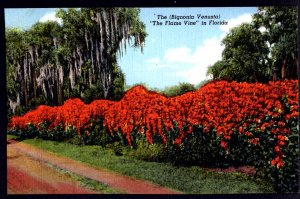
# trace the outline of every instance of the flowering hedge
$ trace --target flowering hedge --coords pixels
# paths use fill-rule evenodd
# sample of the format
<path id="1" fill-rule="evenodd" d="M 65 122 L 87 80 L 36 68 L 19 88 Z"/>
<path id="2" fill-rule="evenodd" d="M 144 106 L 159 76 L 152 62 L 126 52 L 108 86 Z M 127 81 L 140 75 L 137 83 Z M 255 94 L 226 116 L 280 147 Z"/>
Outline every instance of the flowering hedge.
<path id="1" fill-rule="evenodd" d="M 94 125 L 90 122 L 101 118 L 103 125 L 111 135 L 121 134 L 128 145 L 134 145 L 134 134 L 144 135 L 150 144 L 159 141 L 167 146 L 173 146 L 167 149 L 176 150 L 188 157 L 189 151 L 201 143 L 201 147 L 196 150 L 207 150 L 209 155 L 213 155 L 218 160 L 233 162 L 244 162 L 268 169 L 267 177 L 282 183 L 282 179 L 286 179 L 285 169 L 293 167 L 288 176 L 292 172 L 296 180 L 298 173 L 297 160 L 290 157 L 297 158 L 297 151 L 298 141 L 297 137 L 298 133 L 297 127 L 298 123 L 298 80 L 284 80 L 267 84 L 255 83 L 256 84 L 219 81 L 211 82 L 196 91 L 169 98 L 148 90 L 142 86 L 136 86 L 129 90 L 120 101 L 116 102 L 105 100 L 97 100 L 89 104 L 85 104 L 79 99 L 69 99 L 61 106 L 54 107 L 40 106 L 22 116 L 12 118 L 8 126 L 10 130 L 25 130 L 29 124 L 39 130 L 44 122 L 50 130 L 60 126 L 66 133 L 70 127 L 76 127 L 79 136 L 88 136 L 92 133 L 88 130 Z M 282 188 L 286 185 L 277 185 L 282 190 L 296 190 L 295 186 Z M 202 145 L 207 147 L 201 149 Z"/>

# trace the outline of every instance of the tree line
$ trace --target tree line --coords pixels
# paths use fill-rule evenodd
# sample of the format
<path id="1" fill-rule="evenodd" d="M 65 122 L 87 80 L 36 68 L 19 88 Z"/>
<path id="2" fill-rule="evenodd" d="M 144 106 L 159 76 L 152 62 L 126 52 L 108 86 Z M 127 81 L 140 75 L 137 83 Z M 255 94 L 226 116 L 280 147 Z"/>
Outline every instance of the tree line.
<path id="1" fill-rule="evenodd" d="M 225 79 L 230 81 L 247 82 L 261 82 L 265 83 L 269 81 L 273 81 L 287 79 L 297 79 L 297 15 L 298 17 L 297 7 L 259 7 L 257 12 L 252 17 L 252 22 L 243 24 L 230 30 L 223 40 L 224 49 L 222 53 L 222 59 L 209 67 L 207 74 L 212 75 L 213 79 Z"/>
<path id="2" fill-rule="evenodd" d="M 56 21 L 38 22 L 27 30 L 23 30 L 16 28 L 6 28 L 6 51 L 8 108 L 10 114 L 20 114 L 40 104 L 55 105 L 61 105 L 65 99 L 73 97 L 80 97 L 87 103 L 97 98 L 116 99 L 120 98 L 124 90 L 125 82 L 125 78 L 123 73 L 117 62 L 117 56 L 122 55 L 128 46 L 137 47 L 143 49 L 144 44 L 147 34 L 145 30 L 145 24 L 139 20 L 139 16 L 140 10 L 135 8 L 84 8 L 80 9 L 58 9 L 55 15 L 63 20 L 61 24 Z"/>
<path id="3" fill-rule="evenodd" d="M 6 50 L 8 109 L 9 114 L 21 114 L 41 104 L 54 105 L 60 105 L 67 99 L 74 97 L 79 97 L 88 103 L 95 99 L 102 98 L 115 100 L 120 99 L 125 89 L 125 76 L 117 62 L 117 56 L 121 56 L 128 46 L 139 47 L 142 51 L 147 34 L 145 30 L 145 24 L 139 20 L 140 10 L 135 8 L 83 8 L 81 9 L 58 9 L 56 15 L 62 20 L 61 24 L 55 21 L 39 22 L 35 24 L 27 30 L 23 30 L 16 28 L 6 28 Z M 251 23 L 245 23 L 230 30 L 223 40 L 224 49 L 222 55 L 222 59 L 209 67 L 207 74 L 212 76 L 214 80 L 221 79 L 242 82 L 263 82 L 274 81 L 282 79 L 297 79 L 297 7 L 259 7 L 257 12 L 253 15 Z M 188 84 L 181 84 L 171 87 L 162 92 L 168 96 L 172 96 L 195 90 L 195 86 Z"/>

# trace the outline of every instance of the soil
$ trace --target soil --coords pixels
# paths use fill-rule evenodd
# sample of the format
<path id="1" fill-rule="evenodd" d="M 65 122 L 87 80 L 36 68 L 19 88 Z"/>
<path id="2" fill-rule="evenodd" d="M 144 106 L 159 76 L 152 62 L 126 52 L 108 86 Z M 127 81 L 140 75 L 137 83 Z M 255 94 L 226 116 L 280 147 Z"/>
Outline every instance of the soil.
<path id="1" fill-rule="evenodd" d="M 7 159 L 7 178 L 8 194 L 84 194 L 95 193 L 94 191 L 84 188 L 80 186 L 79 182 L 75 181 L 70 177 L 59 172 L 48 166 L 44 163 L 40 161 L 33 159 L 29 156 L 22 154 L 8 144 Z"/>
<path id="2" fill-rule="evenodd" d="M 47 166 L 48 163 L 64 170 L 66 170 L 86 178 L 92 179 L 108 185 L 110 187 L 125 193 L 132 194 L 180 194 L 180 192 L 145 181 L 139 180 L 110 171 L 103 169 L 96 168 L 86 164 L 42 150 L 28 144 L 11 140 L 8 140 L 7 151 L 7 159 L 8 169 L 7 174 L 8 192 L 9 194 L 16 193 L 67 193 L 93 193 L 92 191 L 81 187 L 79 184 L 66 176 Z"/>
<path id="3" fill-rule="evenodd" d="M 220 168 L 209 168 L 209 170 L 217 172 L 222 172 L 226 173 L 231 172 L 236 172 L 243 173 L 249 176 L 255 175 L 256 173 L 256 171 L 254 167 L 248 166 L 242 166 L 238 167 L 230 167 L 222 169 Z"/>

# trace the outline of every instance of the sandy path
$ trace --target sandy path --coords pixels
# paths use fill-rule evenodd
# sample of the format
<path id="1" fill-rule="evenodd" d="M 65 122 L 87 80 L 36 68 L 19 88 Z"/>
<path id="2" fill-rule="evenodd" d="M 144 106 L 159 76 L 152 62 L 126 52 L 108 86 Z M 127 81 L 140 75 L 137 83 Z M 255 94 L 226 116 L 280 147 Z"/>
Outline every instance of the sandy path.
<path id="1" fill-rule="evenodd" d="M 8 144 L 7 159 L 7 178 L 8 194 L 81 194 L 96 193 L 92 191 L 81 187 L 79 183 L 68 176 L 59 172 L 40 161 L 34 159 L 24 154 L 20 153 Z"/>
<path id="2" fill-rule="evenodd" d="M 8 140 L 12 144 L 8 144 L 8 151 L 13 150 L 17 152 L 17 155 L 22 154 L 25 156 L 29 156 L 37 161 L 41 164 L 41 162 L 45 163 L 49 163 L 63 169 L 84 177 L 85 177 L 104 183 L 113 188 L 125 193 L 134 194 L 179 194 L 181 193 L 167 188 L 164 188 L 154 184 L 140 180 L 135 179 L 127 176 L 123 176 L 114 172 L 103 169 L 96 168 L 83 163 L 81 163 L 65 157 L 59 156 L 53 153 L 45 151 L 24 143 Z M 43 175 L 45 169 L 41 168 L 37 174 L 39 175 Z M 8 157 L 8 167 L 9 165 L 10 159 L 14 159 Z M 58 181 L 55 178 L 54 182 Z M 26 167 L 28 171 L 31 170 Z M 37 168 L 33 170 L 36 172 Z M 7 174 L 11 173 L 9 170 Z M 19 169 L 19 165 L 17 168 Z"/>

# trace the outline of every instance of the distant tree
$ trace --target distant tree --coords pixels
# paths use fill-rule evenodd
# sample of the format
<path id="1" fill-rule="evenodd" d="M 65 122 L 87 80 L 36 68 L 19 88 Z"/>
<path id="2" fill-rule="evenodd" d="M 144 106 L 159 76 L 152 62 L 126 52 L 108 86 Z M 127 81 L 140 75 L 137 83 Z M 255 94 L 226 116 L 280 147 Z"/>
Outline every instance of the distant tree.
<path id="1" fill-rule="evenodd" d="M 180 95 L 186 93 L 186 92 L 195 91 L 196 89 L 194 85 L 190 83 L 180 83 L 177 85 L 165 88 L 162 92 L 162 94 L 163 94 L 169 97 Z"/>
<path id="2" fill-rule="evenodd" d="M 264 29 L 263 34 L 271 47 L 271 52 L 273 79 L 293 79 L 297 78 L 297 35 L 298 31 L 297 20 L 298 14 L 297 7 L 259 7 L 258 12 L 254 15 L 253 19 L 253 23 L 257 29 Z"/>
<path id="3" fill-rule="evenodd" d="M 122 97 L 125 91 L 125 76 L 121 69 L 118 65 L 114 65 L 114 69 L 113 74 L 114 78 L 111 90 L 112 94 L 113 95 L 115 100 L 120 100 Z"/>
<path id="4" fill-rule="evenodd" d="M 208 74 L 212 74 L 214 79 L 226 79 L 231 81 L 236 80 L 234 81 L 261 82 L 269 81 L 270 74 L 269 61 L 268 56 L 269 50 L 265 40 L 262 34 L 259 30 L 255 29 L 253 25 L 245 23 L 241 25 L 232 29 L 223 40 L 222 43 L 225 47 L 222 54 L 222 60 L 217 62 L 212 66 L 208 70 Z"/>
<path id="5" fill-rule="evenodd" d="M 125 85 L 125 91 L 127 91 L 136 86 L 140 86 L 139 85 L 144 87 L 148 89 L 148 90 L 152 90 L 151 89 L 147 83 L 143 82 L 139 82 L 131 85 Z"/>
<path id="6" fill-rule="evenodd" d="M 206 79 L 208 80 L 204 80 L 199 83 L 196 85 L 195 84 L 195 89 L 198 89 L 211 82 L 213 80 L 210 79 Z"/>
<path id="7" fill-rule="evenodd" d="M 209 67 L 207 75 L 212 75 L 214 79 L 223 79 L 239 81 L 256 82 L 266 82 L 270 80 L 287 79 L 297 79 L 297 7 L 259 7 L 258 12 L 254 14 L 252 22 L 249 24 L 243 24 L 232 29 L 221 43 L 225 46 L 222 56 L 222 60 Z"/>
<path id="8" fill-rule="evenodd" d="M 229 79 L 234 78 L 230 76 L 233 74 L 230 74 L 234 72 L 230 70 L 232 70 L 228 63 L 224 60 L 219 60 L 211 66 L 208 67 L 207 73 L 208 77 L 210 75 L 212 75 L 213 79 Z"/>

